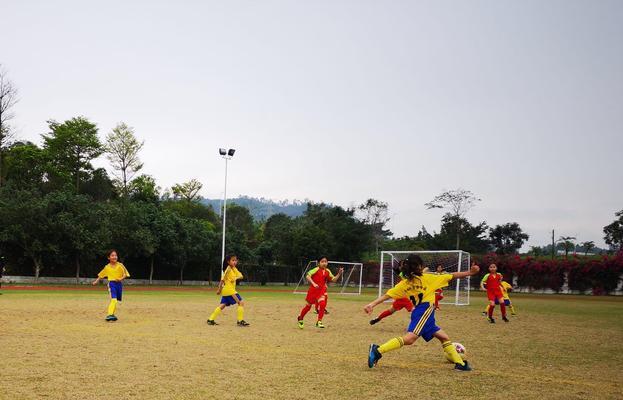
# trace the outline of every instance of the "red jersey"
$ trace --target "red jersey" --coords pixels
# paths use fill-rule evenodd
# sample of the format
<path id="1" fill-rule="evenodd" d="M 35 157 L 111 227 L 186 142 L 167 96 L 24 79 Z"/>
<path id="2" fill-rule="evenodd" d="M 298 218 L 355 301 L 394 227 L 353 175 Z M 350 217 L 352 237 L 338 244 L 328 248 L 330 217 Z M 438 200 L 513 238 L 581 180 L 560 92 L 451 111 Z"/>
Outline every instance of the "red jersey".
<path id="1" fill-rule="evenodd" d="M 488 292 L 492 292 L 500 290 L 501 284 L 503 278 L 502 274 L 496 272 L 495 274 L 488 273 L 483 277 L 481 281 L 485 286 Z"/>
<path id="2" fill-rule="evenodd" d="M 327 282 L 331 281 L 335 277 L 328 268 L 315 267 L 307 273 L 307 276 L 310 276 L 313 282 L 319 286 L 318 289 L 322 290 L 326 290 Z"/>

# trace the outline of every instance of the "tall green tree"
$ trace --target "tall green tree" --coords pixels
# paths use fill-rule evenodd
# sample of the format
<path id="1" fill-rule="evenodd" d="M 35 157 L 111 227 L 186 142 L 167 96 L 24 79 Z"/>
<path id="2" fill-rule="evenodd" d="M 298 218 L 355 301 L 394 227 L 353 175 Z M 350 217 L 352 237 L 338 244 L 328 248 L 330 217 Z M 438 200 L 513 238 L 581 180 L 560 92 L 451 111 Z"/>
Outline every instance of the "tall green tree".
<path id="1" fill-rule="evenodd" d="M 100 156 L 103 151 L 103 147 L 97 135 L 98 130 L 95 124 L 83 117 L 76 117 L 61 123 L 52 120 L 48 121 L 50 133 L 42 135 L 44 142 L 44 148 L 47 152 L 55 174 L 57 178 L 62 179 L 69 177 L 73 183 L 76 193 L 80 193 L 80 183 L 85 177 L 88 171 L 93 171 L 91 161 Z"/>
<path id="2" fill-rule="evenodd" d="M 513 222 L 501 225 L 497 225 L 489 230 L 489 237 L 492 245 L 496 253 L 501 254 L 516 254 L 518 251 L 529 238 L 529 235 L 523 232 L 518 223 Z"/>
<path id="3" fill-rule="evenodd" d="M 438 234 L 434 234 L 432 239 L 427 248 L 433 250 L 451 249 L 455 243 L 455 237 L 461 236 L 461 249 L 468 252 L 475 253 L 484 253 L 488 251 L 490 244 L 486 234 L 489 228 L 485 221 L 473 226 L 467 219 L 454 216 L 448 213 L 442 219 L 441 229 Z M 457 233 L 457 228 L 461 230 Z"/>
<path id="4" fill-rule="evenodd" d="M 5 158 L 5 170 L 6 180 L 13 188 L 20 189 L 28 189 L 41 188 L 46 172 L 47 157 L 44 150 L 32 143 L 28 142 L 17 142 L 8 148 Z"/>
<path id="5" fill-rule="evenodd" d="M 561 236 L 557 241 L 558 245 L 558 249 L 559 248 L 565 251 L 565 257 L 568 257 L 568 253 L 574 249 L 575 245 L 574 240 L 576 240 L 576 238 L 575 237 L 567 236 Z"/>
<path id="6" fill-rule="evenodd" d="M 35 281 L 37 281 L 44 266 L 44 259 L 57 257 L 59 253 L 59 231 L 56 225 L 57 216 L 54 208 L 50 206 L 50 195 L 42 196 L 37 190 L 10 190 L 5 186 L 0 192 L 0 242 L 18 247 L 23 251 L 24 256 L 32 260 L 35 277 Z"/>
<path id="7" fill-rule="evenodd" d="M 371 198 L 357 207 L 357 213 L 361 221 L 370 226 L 374 237 L 375 251 L 378 252 L 380 248 L 380 245 L 384 240 L 390 238 L 392 234 L 390 230 L 386 229 L 386 225 L 390 221 L 389 212 L 389 207 L 387 203 Z"/>
<path id="8" fill-rule="evenodd" d="M 143 165 L 139 158 L 139 153 L 145 143 L 137 139 L 132 128 L 121 122 L 107 135 L 105 149 L 107 157 L 115 171 L 120 182 L 121 191 L 125 199 L 128 195 L 128 183 L 138 171 L 142 169 Z"/>
<path id="9" fill-rule="evenodd" d="M 456 239 L 455 249 L 460 249 L 461 232 L 466 229 L 460 225 L 467 219 L 465 219 L 466 213 L 475 206 L 476 202 L 481 201 L 481 199 L 477 198 L 471 191 L 460 188 L 459 189 L 446 191 L 437 196 L 425 205 L 428 209 L 436 209 L 436 208 L 449 210 L 446 215 L 450 215 L 453 222 L 457 224 L 454 228 Z"/>
<path id="10" fill-rule="evenodd" d="M 603 228 L 605 242 L 613 248 L 622 251 L 623 249 L 623 210 L 614 213 L 617 219 L 613 222 Z"/>

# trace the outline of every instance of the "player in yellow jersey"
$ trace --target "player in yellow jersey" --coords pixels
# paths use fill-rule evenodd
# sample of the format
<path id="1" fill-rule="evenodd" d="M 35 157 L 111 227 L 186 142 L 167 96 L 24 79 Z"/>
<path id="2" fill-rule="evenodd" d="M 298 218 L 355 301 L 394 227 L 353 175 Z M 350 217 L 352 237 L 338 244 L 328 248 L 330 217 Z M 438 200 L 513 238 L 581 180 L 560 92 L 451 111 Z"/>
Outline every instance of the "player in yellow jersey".
<path id="1" fill-rule="evenodd" d="M 514 307 L 510 299 L 508 292 L 513 290 L 512 285 L 505 281 L 501 281 L 500 288 L 505 306 L 509 307 L 511 311 L 511 315 L 517 315 Z M 483 310 L 483 315 L 488 315 L 490 304 L 487 304 L 484 311 Z M 499 305 L 499 302 L 496 298 L 495 303 Z"/>
<path id="2" fill-rule="evenodd" d="M 118 255 L 117 251 L 113 249 L 108 252 L 108 257 L 109 263 L 100 271 L 96 280 L 91 283 L 95 286 L 102 279 L 106 278 L 108 281 L 108 288 L 111 299 L 108 308 L 108 313 L 105 319 L 113 322 L 118 319 L 115 314 L 117 303 L 122 301 L 122 290 L 123 288 L 122 281 L 130 275 L 124 265 L 118 261 Z"/>
<path id="3" fill-rule="evenodd" d="M 427 343 L 434 337 L 440 341 L 447 358 L 455 364 L 455 369 L 461 371 L 470 371 L 471 368 L 467 361 L 462 359 L 457 352 L 448 335 L 435 324 L 434 310 L 435 290 L 447 286 L 452 279 L 462 278 L 478 274 L 479 268 L 476 264 L 472 265 L 469 271 L 438 275 L 423 273 L 424 266 L 421 257 L 411 254 L 401 263 L 401 269 L 404 279 L 386 293 L 364 307 L 364 311 L 370 314 L 375 306 L 389 299 L 408 297 L 415 307 L 411 314 L 411 322 L 404 336 L 394 338 L 380 346 L 371 343 L 368 358 L 368 367 L 373 368 L 384 353 L 398 349 L 405 345 L 411 345 L 421 336 Z"/>
<path id="4" fill-rule="evenodd" d="M 237 325 L 241 327 L 246 327 L 250 325 L 244 319 L 244 301 L 240 295 L 236 290 L 236 282 L 244 277 L 242 274 L 237 268 L 238 260 L 237 256 L 232 254 L 225 257 L 223 264 L 224 271 L 216 293 L 218 295 L 222 295 L 220 305 L 216 308 L 207 321 L 208 325 L 218 325 L 215 321 L 216 318 L 224 308 L 237 303 Z"/>

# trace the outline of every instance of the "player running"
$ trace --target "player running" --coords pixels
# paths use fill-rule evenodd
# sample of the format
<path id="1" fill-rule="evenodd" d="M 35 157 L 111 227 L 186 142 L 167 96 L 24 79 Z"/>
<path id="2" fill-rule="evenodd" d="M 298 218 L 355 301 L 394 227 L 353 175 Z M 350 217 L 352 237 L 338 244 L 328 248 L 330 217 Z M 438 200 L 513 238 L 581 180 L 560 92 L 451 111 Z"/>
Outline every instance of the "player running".
<path id="1" fill-rule="evenodd" d="M 328 258 L 323 256 L 318 261 L 318 265 L 306 273 L 306 279 L 310 284 L 305 301 L 306 301 L 306 305 L 302 309 L 297 319 L 299 328 L 304 329 L 304 317 L 310 310 L 313 305 L 318 304 L 318 318 L 315 326 L 318 328 L 325 328 L 322 322 L 325 313 L 326 305 L 326 298 L 327 282 L 333 282 L 337 281 L 343 272 L 343 268 L 338 269 L 338 274 L 334 276 L 328 268 Z"/>

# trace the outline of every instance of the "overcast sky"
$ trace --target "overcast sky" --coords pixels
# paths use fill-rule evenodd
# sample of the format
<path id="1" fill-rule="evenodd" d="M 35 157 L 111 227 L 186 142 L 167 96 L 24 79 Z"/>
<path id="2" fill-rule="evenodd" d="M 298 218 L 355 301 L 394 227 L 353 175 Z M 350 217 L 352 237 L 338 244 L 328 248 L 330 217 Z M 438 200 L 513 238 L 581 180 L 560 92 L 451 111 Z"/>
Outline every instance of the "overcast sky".
<path id="1" fill-rule="evenodd" d="M 48 119 L 62 121 L 81 114 L 99 125 L 101 139 L 120 121 L 126 122 L 146 144 L 140 158 L 162 188 L 197 177 L 204 185 L 202 196 L 216 199 L 223 194 L 224 163 L 216 151 L 220 146 L 238 149 L 229 169 L 228 194 L 283 199 L 311 199 L 349 207 L 372 197 L 389 203 L 392 217 L 390 227 L 396 235 L 415 235 L 422 225 L 437 232 L 442 211 L 425 209 L 424 204 L 445 189 L 467 188 L 483 199 L 467 216 L 474 223 L 484 220 L 490 225 L 517 221 L 530 236 L 529 245 L 548 244 L 552 232 L 604 245 L 602 229 L 623 205 L 623 1 L 233 1 L 106 1 L 0 1 L 3 37 L 0 60 L 21 97 L 14 111 L 18 137 L 40 143 Z"/>

